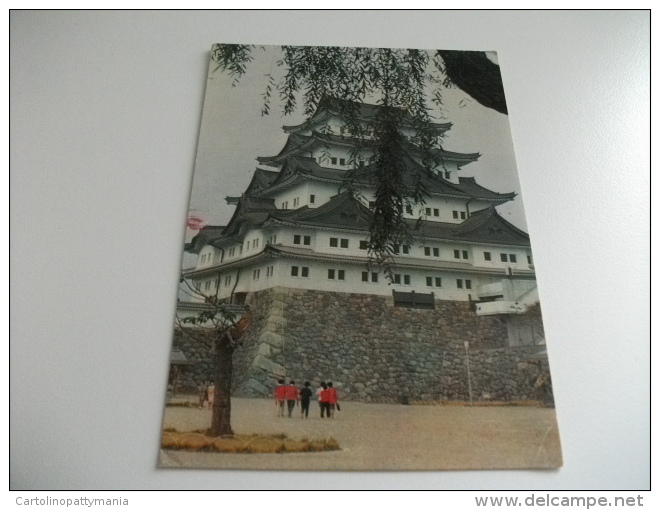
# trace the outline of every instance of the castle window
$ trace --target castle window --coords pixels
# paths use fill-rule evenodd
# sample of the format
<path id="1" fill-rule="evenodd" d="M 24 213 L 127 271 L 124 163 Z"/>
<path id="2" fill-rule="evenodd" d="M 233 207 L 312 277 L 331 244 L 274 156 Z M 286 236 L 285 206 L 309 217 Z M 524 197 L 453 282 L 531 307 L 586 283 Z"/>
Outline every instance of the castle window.
<path id="1" fill-rule="evenodd" d="M 345 166 L 345 160 L 344 158 L 340 158 L 339 160 L 339 164 L 342 166 Z"/>
<path id="2" fill-rule="evenodd" d="M 309 198 L 309 202 L 310 204 L 314 204 L 315 202 L 315 195 L 310 195 Z"/>
<path id="3" fill-rule="evenodd" d="M 299 235 L 294 235 L 294 238 L 293 243 L 298 245 L 301 244 L 301 236 Z"/>
<path id="4" fill-rule="evenodd" d="M 410 252 L 410 245 L 403 245 L 403 253 L 405 254 L 409 254 Z"/>
<path id="5" fill-rule="evenodd" d="M 337 159 L 336 157 L 332 157 L 331 159 L 331 163 L 332 165 L 336 165 L 337 163 Z"/>
<path id="6" fill-rule="evenodd" d="M 329 243 L 330 247 L 338 247 L 338 238 L 330 238 Z"/>
<path id="7" fill-rule="evenodd" d="M 433 277 L 427 276 L 426 279 L 426 285 L 429 287 L 441 287 L 442 285 L 442 279 L 439 277 Z"/>
<path id="8" fill-rule="evenodd" d="M 501 262 L 508 262 L 508 258 L 507 254 L 503 253 L 500 254 L 501 260 Z"/>
<path id="9" fill-rule="evenodd" d="M 430 216 L 431 214 L 431 208 L 425 208 L 425 212 L 427 216 Z"/>
<path id="10" fill-rule="evenodd" d="M 253 280 L 259 280 L 260 276 L 260 269 L 257 269 L 253 270 Z"/>
<path id="11" fill-rule="evenodd" d="M 435 247 L 433 249 L 433 255 L 434 257 L 438 257 L 440 256 L 439 253 L 439 248 Z"/>
<path id="12" fill-rule="evenodd" d="M 491 253 L 489 252 L 484 252 L 484 260 L 487 261 L 491 261 Z"/>
<path id="13" fill-rule="evenodd" d="M 530 264 L 531 266 L 532 262 L 532 257 L 529 255 L 527 255 L 527 260 L 529 265 Z"/>
<path id="14" fill-rule="evenodd" d="M 408 214 L 412 215 L 413 213 L 412 206 L 407 204 L 405 209 L 407 214 Z"/>
<path id="15" fill-rule="evenodd" d="M 372 210 L 375 208 L 375 201 L 369 201 L 368 203 L 368 207 L 371 211 Z"/>
<path id="16" fill-rule="evenodd" d="M 451 173 L 449 171 L 445 171 L 444 173 L 445 177 L 445 179 L 450 179 Z"/>
<path id="17" fill-rule="evenodd" d="M 266 268 L 266 276 L 267 278 L 271 278 L 272 277 L 274 272 L 274 267 L 272 266 L 270 266 Z"/>
<path id="18" fill-rule="evenodd" d="M 466 213 L 465 211 L 461 211 L 460 214 L 460 218 L 462 219 L 466 219 Z"/>
<path id="19" fill-rule="evenodd" d="M 457 284 L 457 288 L 460 289 L 464 289 L 462 288 L 468 289 L 468 290 L 472 288 L 471 285 L 471 280 L 467 279 L 466 280 L 458 279 L 456 280 Z"/>
<path id="20" fill-rule="evenodd" d="M 341 239 L 340 242 L 340 247 L 343 248 L 348 248 L 349 246 L 349 240 L 347 239 Z"/>
<path id="21" fill-rule="evenodd" d="M 429 247 L 424 247 L 424 255 L 427 256 L 431 256 L 431 248 Z"/>
<path id="22" fill-rule="evenodd" d="M 517 258 L 515 254 L 509 254 L 509 261 L 512 263 L 517 263 Z"/>
<path id="23" fill-rule="evenodd" d="M 277 236 L 275 235 L 271 235 L 268 240 L 268 244 L 276 244 Z"/>
<path id="24" fill-rule="evenodd" d="M 464 259 L 468 259 L 468 251 L 464 250 L 462 252 L 462 258 Z"/>
<path id="25" fill-rule="evenodd" d="M 229 249 L 229 257 L 233 257 L 235 254 L 235 248 L 233 247 Z"/>
<path id="26" fill-rule="evenodd" d="M 454 258 L 459 259 L 460 259 L 460 250 L 454 250 Z"/>
<path id="27" fill-rule="evenodd" d="M 211 286 L 211 281 L 206 281 L 204 286 L 204 290 L 209 290 Z"/>
<path id="28" fill-rule="evenodd" d="M 311 237 L 309 236 L 304 236 L 303 239 L 303 244 L 306 245 L 310 245 L 311 243 Z"/>
<path id="29" fill-rule="evenodd" d="M 224 279 L 224 286 L 226 287 L 230 285 L 232 277 L 230 276 L 226 276 Z"/>
<path id="30" fill-rule="evenodd" d="M 368 241 L 364 240 L 361 240 L 359 244 L 359 249 L 362 250 L 367 250 L 368 248 Z"/>
<path id="31" fill-rule="evenodd" d="M 452 216 L 454 219 L 458 219 L 459 218 L 458 211 L 454 211 L 456 210 L 452 211 Z"/>
<path id="32" fill-rule="evenodd" d="M 411 276 L 409 275 L 405 275 L 395 274 L 393 277 L 393 283 L 399 285 L 403 282 L 403 285 L 410 285 L 411 283 Z"/>
<path id="33" fill-rule="evenodd" d="M 295 198 L 293 201 L 293 207 L 297 207 L 299 204 L 299 198 Z"/>
<path id="34" fill-rule="evenodd" d="M 378 273 L 372 272 L 373 273 L 366 272 L 362 272 L 362 280 L 363 282 L 367 282 L 371 281 L 371 283 L 378 283 Z"/>
<path id="35" fill-rule="evenodd" d="M 439 215 L 439 209 L 435 208 L 433 210 L 433 214 L 435 217 L 439 217 L 440 213 Z"/>
<path id="36" fill-rule="evenodd" d="M 308 267 L 291 266 L 291 275 L 292 277 L 296 277 L 301 276 L 299 277 L 307 278 L 309 275 L 309 267 Z"/>
<path id="37" fill-rule="evenodd" d="M 340 281 L 344 281 L 345 279 L 345 270 L 342 270 L 328 269 L 328 279 L 334 280 L 335 279 Z"/>

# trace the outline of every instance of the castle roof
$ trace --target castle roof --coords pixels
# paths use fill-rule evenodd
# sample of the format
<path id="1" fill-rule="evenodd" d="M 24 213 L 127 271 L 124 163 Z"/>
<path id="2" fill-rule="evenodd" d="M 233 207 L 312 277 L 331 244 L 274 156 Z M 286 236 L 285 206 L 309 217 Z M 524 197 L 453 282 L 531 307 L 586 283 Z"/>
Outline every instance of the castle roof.
<path id="1" fill-rule="evenodd" d="M 341 146 L 353 148 L 357 147 L 355 140 L 349 137 L 328 133 L 323 133 L 313 130 L 310 135 L 292 134 L 288 137 L 287 141 L 282 149 L 277 155 L 257 158 L 259 163 L 277 167 L 282 165 L 289 156 L 311 156 L 314 149 L 320 146 Z M 471 162 L 475 161 L 480 157 L 480 153 L 459 153 L 445 150 L 441 148 L 436 148 L 431 151 L 431 155 L 440 162 L 449 161 L 456 163 L 459 168 Z M 413 142 L 405 141 L 405 150 L 412 155 L 421 156 L 421 151 Z M 372 140 L 360 140 L 359 145 L 370 150 L 373 146 Z"/>
<path id="2" fill-rule="evenodd" d="M 343 116 L 349 114 L 354 115 L 361 120 L 369 121 L 375 118 L 379 109 L 384 107 L 379 105 L 351 101 L 325 96 L 319 102 L 315 111 L 306 121 L 300 124 L 291 126 L 283 126 L 283 130 L 288 133 L 296 133 L 306 130 L 323 122 L 331 116 Z M 433 127 L 440 132 L 445 132 L 451 128 L 451 123 L 433 123 Z M 410 124 L 414 123 L 412 117 L 406 111 L 404 118 L 404 122 Z"/>
<path id="3" fill-rule="evenodd" d="M 318 164 L 314 159 L 300 156 L 290 156 L 285 159 L 281 170 L 277 176 L 269 181 L 270 186 L 257 189 L 251 184 L 247 192 L 265 197 L 281 189 L 295 185 L 304 180 L 314 180 L 334 183 L 339 187 L 348 183 L 360 186 L 371 186 L 375 181 L 377 169 L 371 165 L 352 170 L 337 169 L 324 167 Z M 445 179 L 440 175 L 429 172 L 411 157 L 407 156 L 403 159 L 407 169 L 403 176 L 403 184 L 412 189 L 416 186 L 418 180 L 421 180 L 422 187 L 429 195 L 440 195 L 468 199 L 477 199 L 501 203 L 511 200 L 516 197 L 515 193 L 499 193 L 492 191 L 477 184 L 474 178 L 459 178 L 459 183 L 453 183 Z M 268 174 L 277 174 L 275 171 Z"/>
<path id="4" fill-rule="evenodd" d="M 367 231 L 372 221 L 372 214 L 349 190 L 337 195 L 321 206 L 317 208 L 304 207 L 294 210 L 275 213 L 270 215 L 269 220 L 264 226 L 270 222 L 275 223 L 299 226 L 323 226 L 323 228 L 335 228 L 347 230 Z"/>
<path id="5" fill-rule="evenodd" d="M 225 226 L 203 226 L 189 243 L 185 243 L 184 250 L 191 253 L 199 253 L 204 246 L 222 237 Z"/>

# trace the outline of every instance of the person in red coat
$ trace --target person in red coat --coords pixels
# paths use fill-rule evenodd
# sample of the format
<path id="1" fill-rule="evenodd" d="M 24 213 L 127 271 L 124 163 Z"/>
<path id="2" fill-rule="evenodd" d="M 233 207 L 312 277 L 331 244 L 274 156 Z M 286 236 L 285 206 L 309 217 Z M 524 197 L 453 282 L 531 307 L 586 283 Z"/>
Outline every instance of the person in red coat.
<path id="1" fill-rule="evenodd" d="M 279 417 L 284 416 L 284 405 L 286 398 L 286 388 L 287 388 L 284 384 L 285 380 L 281 379 L 278 381 L 278 385 L 275 390 L 275 401 L 277 409 L 277 416 Z"/>
<path id="2" fill-rule="evenodd" d="M 324 418 L 324 415 L 329 418 L 330 414 L 329 401 L 330 395 L 328 391 L 328 386 L 324 383 L 322 383 L 321 391 L 319 393 L 319 397 L 318 397 L 320 408 L 321 418 Z"/>
<path id="3" fill-rule="evenodd" d="M 295 381 L 291 380 L 289 385 L 285 387 L 286 389 L 286 397 L 288 412 L 288 417 L 291 418 L 293 409 L 297 403 L 298 399 L 298 390 L 295 386 Z"/>
<path id="4" fill-rule="evenodd" d="M 328 396 L 328 410 L 327 410 L 329 417 L 334 418 L 335 410 L 337 406 L 338 401 L 338 397 L 337 390 L 333 386 L 333 382 L 327 382 L 328 390 L 327 388 Z"/>

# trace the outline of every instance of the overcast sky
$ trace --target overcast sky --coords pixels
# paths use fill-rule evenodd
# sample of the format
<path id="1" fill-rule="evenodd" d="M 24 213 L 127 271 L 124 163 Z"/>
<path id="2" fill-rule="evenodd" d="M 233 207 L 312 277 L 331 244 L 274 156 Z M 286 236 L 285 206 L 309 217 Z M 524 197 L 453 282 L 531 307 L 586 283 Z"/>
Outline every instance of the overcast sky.
<path id="1" fill-rule="evenodd" d="M 254 49 L 255 59 L 237 85 L 232 87 L 232 78 L 211 63 L 205 96 L 190 204 L 191 213 L 199 215 L 209 225 L 226 225 L 235 209 L 225 203 L 225 196 L 239 196 L 248 185 L 256 167 L 258 156 L 270 156 L 278 153 L 286 142 L 287 136 L 281 129 L 283 125 L 294 125 L 303 121 L 304 117 L 299 111 L 287 116 L 281 115 L 281 106 L 276 97 L 272 101 L 270 115 L 261 116 L 267 73 L 278 73 L 276 62 L 282 57 L 278 47 L 271 46 L 265 51 Z M 452 122 L 453 126 L 442 143 L 446 150 L 469 153 L 479 152 L 483 155 L 478 160 L 463 167 L 459 175 L 473 177 L 484 187 L 503 193 L 514 191 L 519 195 L 514 201 L 497 208 L 501 215 L 519 228 L 527 230 L 508 120 L 507 116 L 482 106 L 458 89 L 444 89 L 443 94 L 443 110 L 434 107 L 431 114 L 439 120 Z M 194 233 L 188 230 L 187 239 Z"/>

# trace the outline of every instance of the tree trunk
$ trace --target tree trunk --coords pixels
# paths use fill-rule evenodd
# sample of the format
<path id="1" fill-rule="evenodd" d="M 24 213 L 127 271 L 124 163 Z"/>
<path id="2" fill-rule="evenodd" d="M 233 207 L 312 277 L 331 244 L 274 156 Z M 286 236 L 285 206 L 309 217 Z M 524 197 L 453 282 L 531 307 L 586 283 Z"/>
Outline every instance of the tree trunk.
<path id="1" fill-rule="evenodd" d="M 230 401 L 233 364 L 233 354 L 234 348 L 226 337 L 217 339 L 215 353 L 216 360 L 215 385 L 215 393 L 213 405 L 211 432 L 214 437 L 223 436 L 229 436 L 234 435 L 231 426 L 231 399 Z"/>

